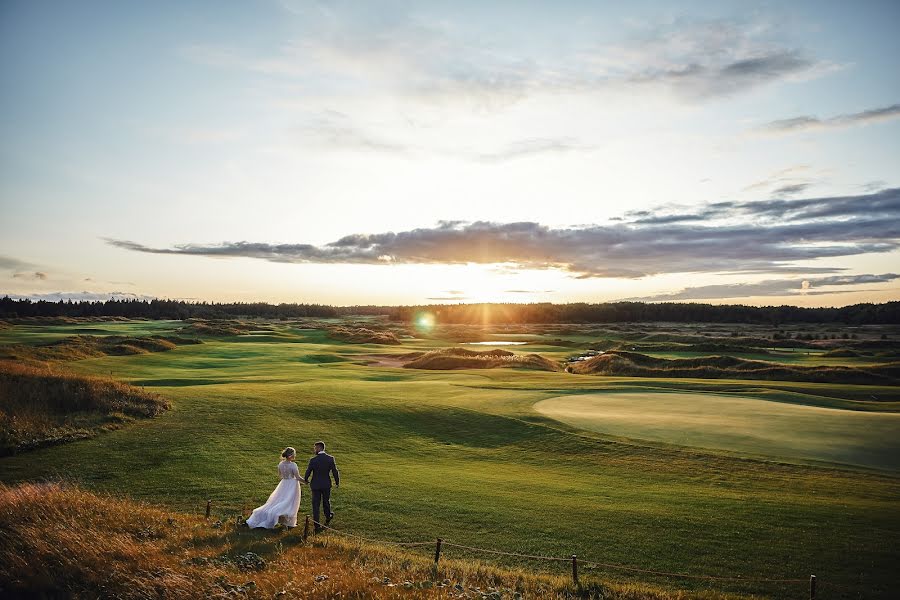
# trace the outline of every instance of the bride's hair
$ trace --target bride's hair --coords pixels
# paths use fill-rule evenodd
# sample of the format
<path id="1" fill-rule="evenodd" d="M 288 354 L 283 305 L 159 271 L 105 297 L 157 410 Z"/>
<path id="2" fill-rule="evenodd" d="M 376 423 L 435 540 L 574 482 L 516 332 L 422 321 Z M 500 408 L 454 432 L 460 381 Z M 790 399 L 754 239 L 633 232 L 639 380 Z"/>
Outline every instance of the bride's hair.
<path id="1" fill-rule="evenodd" d="M 290 458 L 288 457 L 293 456 L 297 453 L 293 447 L 286 447 L 282 453 L 281 452 L 281 457 L 284 459 Z"/>

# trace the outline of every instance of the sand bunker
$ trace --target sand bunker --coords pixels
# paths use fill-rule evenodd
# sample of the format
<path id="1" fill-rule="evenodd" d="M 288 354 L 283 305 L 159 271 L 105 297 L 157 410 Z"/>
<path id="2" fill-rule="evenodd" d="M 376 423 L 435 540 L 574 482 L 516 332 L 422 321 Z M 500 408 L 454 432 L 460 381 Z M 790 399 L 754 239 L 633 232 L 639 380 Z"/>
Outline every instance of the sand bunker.
<path id="1" fill-rule="evenodd" d="M 611 435 L 703 448 L 717 449 L 796 462 L 825 462 L 900 471 L 900 414 L 844 410 L 770 401 L 757 398 L 699 393 L 636 393 L 599 393 L 558 397 L 539 402 L 533 406 L 540 413 L 570 425 Z"/>

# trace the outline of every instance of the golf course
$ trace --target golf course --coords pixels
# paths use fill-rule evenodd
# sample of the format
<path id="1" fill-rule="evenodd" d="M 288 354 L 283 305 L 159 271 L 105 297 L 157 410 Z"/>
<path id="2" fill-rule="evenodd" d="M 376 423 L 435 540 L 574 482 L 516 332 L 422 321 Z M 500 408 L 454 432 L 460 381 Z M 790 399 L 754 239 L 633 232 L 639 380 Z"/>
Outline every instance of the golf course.
<path id="1" fill-rule="evenodd" d="M 0 457 L 0 481 L 7 484 L 60 478 L 92 491 L 148 501 L 182 512 L 200 512 L 211 498 L 215 513 L 230 517 L 262 503 L 274 487 L 279 452 L 288 444 L 299 449 L 301 470 L 313 441 L 324 440 L 341 469 L 341 487 L 334 493 L 335 529 L 373 539 L 397 542 L 445 540 L 462 546 L 549 557 L 579 556 L 583 578 L 673 590 L 803 598 L 810 574 L 816 574 L 821 598 L 891 598 L 900 538 L 900 442 L 900 388 L 893 385 L 584 375 L 564 371 L 565 362 L 596 343 L 599 332 L 580 327 L 557 330 L 435 328 L 424 331 L 372 321 L 371 327 L 396 332 L 397 342 L 389 345 L 341 340 L 336 320 L 252 323 L 236 334 L 199 335 L 195 342 L 163 351 L 100 356 L 56 363 L 77 374 L 115 378 L 169 401 L 171 410 L 80 440 Z M 0 348 L 42 348 L 74 336 L 184 336 L 185 321 L 110 321 L 88 324 L 12 324 L 0 331 Z M 489 352 L 492 366 L 501 358 L 512 368 L 404 368 L 403 364 L 451 348 L 466 348 L 465 356 Z M 449 545 L 446 557 L 474 559 L 531 572 L 565 573 L 567 564 L 480 552 Z M 823 364 L 827 349 L 792 354 L 775 348 L 796 363 Z M 517 368 L 519 357 L 535 353 L 559 369 Z M 878 361 L 856 356 L 843 363 L 865 367 Z M 310 513 L 308 494 L 304 491 L 300 515 Z M 628 332 L 605 332 L 627 342 Z"/>

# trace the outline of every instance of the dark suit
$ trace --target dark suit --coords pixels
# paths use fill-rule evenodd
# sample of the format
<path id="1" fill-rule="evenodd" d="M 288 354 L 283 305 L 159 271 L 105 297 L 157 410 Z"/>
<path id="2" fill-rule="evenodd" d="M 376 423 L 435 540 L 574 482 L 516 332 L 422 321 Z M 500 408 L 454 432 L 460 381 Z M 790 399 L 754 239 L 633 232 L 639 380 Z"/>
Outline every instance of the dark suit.
<path id="1" fill-rule="evenodd" d="M 320 505 L 324 505 L 326 519 L 332 516 L 330 497 L 332 484 L 330 474 L 334 475 L 334 484 L 339 485 L 339 474 L 334 457 L 323 452 L 311 458 L 308 464 L 304 477 L 309 484 L 312 492 L 312 501 L 313 519 L 318 529 L 320 521 Z M 312 480 L 309 479 L 312 474 Z"/>

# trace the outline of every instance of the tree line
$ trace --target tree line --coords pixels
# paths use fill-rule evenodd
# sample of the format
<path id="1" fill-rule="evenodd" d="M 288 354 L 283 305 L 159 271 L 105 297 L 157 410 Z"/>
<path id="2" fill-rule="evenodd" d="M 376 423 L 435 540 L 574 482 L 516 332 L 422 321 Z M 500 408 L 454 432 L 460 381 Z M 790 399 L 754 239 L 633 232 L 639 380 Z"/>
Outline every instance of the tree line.
<path id="1" fill-rule="evenodd" d="M 325 305 L 309 304 L 229 303 L 195 302 L 160 299 L 147 300 L 133 299 L 112 299 L 104 301 L 52 301 L 21 299 L 16 300 L 5 297 L 0 300 L 0 318 L 45 317 L 117 317 L 159 319 L 186 319 L 190 318 L 213 319 L 226 319 L 244 317 L 259 317 L 271 319 L 308 317 L 337 317 L 342 315 L 338 308 Z"/>
<path id="2" fill-rule="evenodd" d="M 900 300 L 878 304 L 865 303 L 841 307 L 807 308 L 787 305 L 759 307 L 740 305 L 720 305 L 689 303 L 652 303 L 630 302 L 554 304 L 550 303 L 516 304 L 510 303 L 397 306 L 334 306 L 319 304 L 285 303 L 224 303 L 158 299 L 150 300 L 129 299 L 100 301 L 35 301 L 5 297 L 0 300 L 0 318 L 45 317 L 117 317 L 159 319 L 221 319 L 254 317 L 270 319 L 284 319 L 310 317 L 325 318 L 357 315 L 384 316 L 397 322 L 413 322 L 421 313 L 431 313 L 439 324 L 530 324 L 541 323 L 696 322 L 766 324 L 772 325 L 797 323 L 900 324 Z"/>

